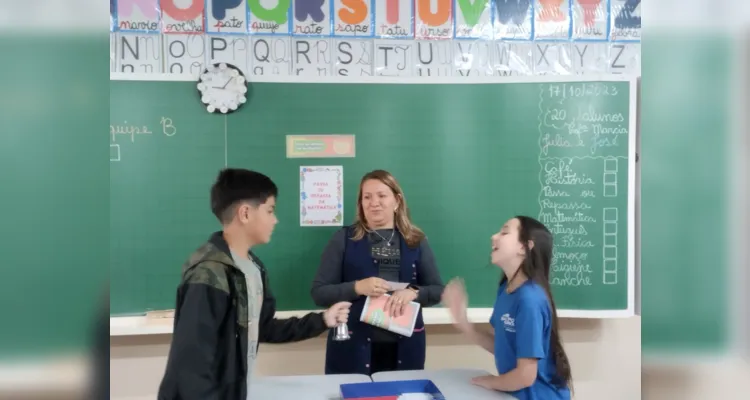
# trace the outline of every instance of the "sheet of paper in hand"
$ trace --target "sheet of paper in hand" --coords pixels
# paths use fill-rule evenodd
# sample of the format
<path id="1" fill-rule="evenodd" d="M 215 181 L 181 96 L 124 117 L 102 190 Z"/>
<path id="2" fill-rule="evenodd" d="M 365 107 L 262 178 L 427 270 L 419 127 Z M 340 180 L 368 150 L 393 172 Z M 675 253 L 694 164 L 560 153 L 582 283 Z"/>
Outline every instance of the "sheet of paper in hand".
<path id="1" fill-rule="evenodd" d="M 390 281 L 386 282 L 388 283 L 392 291 L 406 289 L 409 284 L 407 283 L 399 282 L 395 282 Z"/>
<path id="2" fill-rule="evenodd" d="M 404 313 L 400 316 L 395 318 L 391 316 L 389 311 L 385 309 L 386 302 L 391 296 L 387 294 L 375 298 L 371 297 L 367 298 L 359 321 L 408 337 L 412 336 L 416 321 L 420 308 L 420 304 L 415 302 L 411 302 L 406 305 Z"/>

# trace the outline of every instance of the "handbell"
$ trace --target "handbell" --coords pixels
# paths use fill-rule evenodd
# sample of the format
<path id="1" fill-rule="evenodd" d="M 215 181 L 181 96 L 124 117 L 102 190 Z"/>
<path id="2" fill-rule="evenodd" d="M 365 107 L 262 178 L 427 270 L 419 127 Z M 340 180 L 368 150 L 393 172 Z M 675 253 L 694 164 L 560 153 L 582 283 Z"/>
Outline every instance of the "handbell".
<path id="1" fill-rule="evenodd" d="M 336 341 L 345 341 L 350 339 L 350 337 L 348 327 L 346 323 L 342 323 L 336 326 L 334 335 L 333 340 Z"/>

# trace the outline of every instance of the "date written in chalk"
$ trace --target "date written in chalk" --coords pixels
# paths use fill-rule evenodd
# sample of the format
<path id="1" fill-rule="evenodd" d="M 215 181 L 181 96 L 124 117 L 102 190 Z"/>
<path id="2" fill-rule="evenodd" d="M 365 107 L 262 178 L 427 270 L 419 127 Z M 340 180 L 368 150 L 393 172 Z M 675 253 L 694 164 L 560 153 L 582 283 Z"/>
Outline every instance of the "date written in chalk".
<path id="1" fill-rule="evenodd" d="M 337 24 L 335 28 L 335 32 L 342 33 L 349 33 L 353 34 L 362 33 L 368 33 L 369 29 L 369 25 L 361 25 L 357 24 L 353 25 L 347 24 Z"/>

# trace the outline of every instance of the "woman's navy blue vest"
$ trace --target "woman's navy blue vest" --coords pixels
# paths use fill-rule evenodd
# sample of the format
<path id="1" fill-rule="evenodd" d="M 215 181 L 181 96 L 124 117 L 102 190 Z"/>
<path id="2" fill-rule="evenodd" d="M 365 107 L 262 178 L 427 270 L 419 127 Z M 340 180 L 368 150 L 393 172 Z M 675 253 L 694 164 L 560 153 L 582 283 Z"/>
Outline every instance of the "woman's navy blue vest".
<path id="1" fill-rule="evenodd" d="M 363 374 L 370 375 L 372 331 L 377 328 L 359 321 L 364 305 L 366 297 L 362 296 L 352 303 L 348 325 L 351 339 L 344 341 L 333 341 L 333 329 L 329 332 L 327 344 L 325 374 Z M 371 247 L 366 237 L 357 241 L 351 240 L 352 228 L 347 229 L 347 236 L 343 263 L 342 282 L 350 282 L 379 276 L 379 264 L 371 257 Z M 424 369 L 426 354 L 426 343 L 423 317 L 421 307 L 416 322 L 414 332 L 411 337 L 404 337 L 398 334 L 398 370 L 419 370 Z M 409 248 L 402 238 L 400 244 L 401 257 L 399 282 L 417 283 L 417 273 L 420 256 L 420 248 Z"/>

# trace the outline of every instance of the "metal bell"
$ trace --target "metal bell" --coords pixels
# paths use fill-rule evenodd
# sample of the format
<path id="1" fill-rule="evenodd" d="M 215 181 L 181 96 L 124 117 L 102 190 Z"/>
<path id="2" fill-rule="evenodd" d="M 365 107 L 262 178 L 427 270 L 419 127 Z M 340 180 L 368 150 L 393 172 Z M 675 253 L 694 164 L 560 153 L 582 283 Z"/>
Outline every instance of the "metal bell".
<path id="1" fill-rule="evenodd" d="M 335 329 L 335 331 L 333 339 L 335 341 L 345 341 L 350 339 L 350 337 L 348 327 L 346 323 L 340 323 Z"/>

